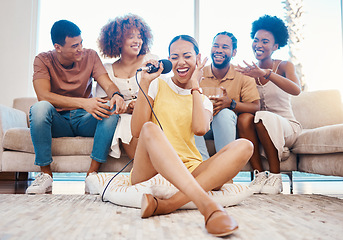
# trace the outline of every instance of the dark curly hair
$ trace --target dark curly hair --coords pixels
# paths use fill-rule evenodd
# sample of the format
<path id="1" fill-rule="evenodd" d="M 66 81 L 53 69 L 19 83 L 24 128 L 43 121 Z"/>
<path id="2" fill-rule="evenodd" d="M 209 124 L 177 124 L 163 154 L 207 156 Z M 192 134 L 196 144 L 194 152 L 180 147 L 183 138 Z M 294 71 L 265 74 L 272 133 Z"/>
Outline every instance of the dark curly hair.
<path id="1" fill-rule="evenodd" d="M 152 33 L 150 28 L 142 18 L 133 14 L 129 14 L 121 17 L 117 17 L 113 20 L 108 22 L 105 26 L 102 27 L 98 40 L 98 44 L 101 54 L 105 57 L 113 58 L 120 57 L 121 53 L 121 49 L 127 33 L 133 28 L 136 28 L 140 31 L 143 42 L 141 50 L 139 55 L 143 55 L 150 51 L 150 46 L 151 48 L 153 38 Z"/>
<path id="2" fill-rule="evenodd" d="M 252 23 L 252 25 L 251 38 L 254 39 L 255 35 L 258 30 L 265 30 L 270 32 L 274 35 L 275 43 L 279 45 L 279 48 L 284 46 L 287 45 L 288 40 L 289 36 L 287 27 L 286 27 L 284 22 L 279 18 L 275 16 L 265 15 L 256 20 Z"/>

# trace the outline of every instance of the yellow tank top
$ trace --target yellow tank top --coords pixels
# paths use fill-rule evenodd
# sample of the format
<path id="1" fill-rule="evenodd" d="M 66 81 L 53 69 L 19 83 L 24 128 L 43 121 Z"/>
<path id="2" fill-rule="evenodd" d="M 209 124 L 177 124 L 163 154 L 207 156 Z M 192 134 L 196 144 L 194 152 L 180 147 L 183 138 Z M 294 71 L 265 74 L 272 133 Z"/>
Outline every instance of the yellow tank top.
<path id="1" fill-rule="evenodd" d="M 187 168 L 190 168 L 195 165 L 198 165 L 202 160 L 201 156 L 195 145 L 194 134 L 191 127 L 192 121 L 192 106 L 193 102 L 191 94 L 187 95 L 181 95 L 173 91 L 164 80 L 158 78 L 158 91 L 154 101 L 153 109 L 162 126 L 164 132 L 167 138 L 176 151 Z M 152 122 L 158 124 L 154 116 L 152 114 Z"/>

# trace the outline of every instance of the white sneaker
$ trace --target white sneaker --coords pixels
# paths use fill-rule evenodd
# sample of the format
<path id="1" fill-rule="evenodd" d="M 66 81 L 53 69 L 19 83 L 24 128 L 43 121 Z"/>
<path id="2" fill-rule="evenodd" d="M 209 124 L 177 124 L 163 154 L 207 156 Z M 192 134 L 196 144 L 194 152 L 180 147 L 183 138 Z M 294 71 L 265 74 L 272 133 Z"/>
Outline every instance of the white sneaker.
<path id="1" fill-rule="evenodd" d="M 254 192 L 252 193 L 261 193 L 261 190 L 264 185 L 266 182 L 268 177 L 268 173 L 267 171 L 263 172 L 259 172 L 259 171 L 255 169 L 254 172 L 254 180 L 249 184 L 249 188 Z"/>
<path id="2" fill-rule="evenodd" d="M 52 184 L 53 180 L 51 176 L 49 174 L 41 172 L 41 173 L 38 174 L 32 184 L 27 188 L 26 193 L 27 194 L 42 194 L 53 191 L 52 190 Z"/>
<path id="3" fill-rule="evenodd" d="M 282 180 L 281 174 L 277 174 L 269 173 L 268 179 L 267 180 L 261 190 L 261 193 L 268 194 L 279 194 L 283 191 Z"/>
<path id="4" fill-rule="evenodd" d="M 97 172 L 92 172 L 86 177 L 85 182 L 85 192 L 87 193 L 97 195 L 95 194 L 100 194 L 100 181 Z"/>

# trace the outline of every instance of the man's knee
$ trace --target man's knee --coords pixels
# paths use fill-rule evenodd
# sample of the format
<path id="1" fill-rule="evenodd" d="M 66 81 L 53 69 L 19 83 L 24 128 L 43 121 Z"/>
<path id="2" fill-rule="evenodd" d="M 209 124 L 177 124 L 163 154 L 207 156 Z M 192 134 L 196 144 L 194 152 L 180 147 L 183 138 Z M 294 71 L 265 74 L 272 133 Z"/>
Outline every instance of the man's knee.
<path id="1" fill-rule="evenodd" d="M 31 106 L 30 111 L 31 112 L 37 113 L 44 112 L 44 113 L 51 110 L 51 109 L 55 107 L 49 102 L 47 101 L 40 101 Z"/>
<path id="2" fill-rule="evenodd" d="M 225 121 L 227 123 L 229 121 L 234 123 L 235 125 L 237 121 L 237 116 L 235 112 L 229 109 L 225 108 L 223 109 L 217 113 L 218 114 L 214 116 L 213 121 Z"/>
<path id="3" fill-rule="evenodd" d="M 114 124 L 114 127 L 116 127 L 116 125 L 119 119 L 119 114 L 112 114 L 114 115 L 109 115 L 109 117 L 107 118 L 103 118 L 102 121 L 103 121 L 107 124 L 109 125 Z M 108 110 L 113 113 L 115 111 L 116 107 L 116 106 L 115 104 L 111 110 Z M 110 106 L 110 101 L 106 101 L 108 102 L 104 103 L 105 105 Z"/>
<path id="4" fill-rule="evenodd" d="M 101 120 L 103 123 L 104 124 L 108 127 L 110 128 L 112 127 L 116 128 L 117 123 L 119 119 L 119 114 L 112 114 L 114 115 L 109 115 L 109 117 L 108 118 L 104 118 Z"/>
<path id="5" fill-rule="evenodd" d="M 222 109 L 213 119 L 212 123 L 211 124 L 212 129 L 218 133 L 218 130 L 224 132 L 228 132 L 232 134 L 236 132 L 237 118 L 236 114 L 231 110 L 227 109 Z"/>
<path id="6" fill-rule="evenodd" d="M 31 106 L 30 111 L 30 120 L 34 120 L 45 119 L 49 113 L 51 113 L 52 110 L 55 109 L 53 105 L 50 102 L 46 101 L 40 101 Z"/>

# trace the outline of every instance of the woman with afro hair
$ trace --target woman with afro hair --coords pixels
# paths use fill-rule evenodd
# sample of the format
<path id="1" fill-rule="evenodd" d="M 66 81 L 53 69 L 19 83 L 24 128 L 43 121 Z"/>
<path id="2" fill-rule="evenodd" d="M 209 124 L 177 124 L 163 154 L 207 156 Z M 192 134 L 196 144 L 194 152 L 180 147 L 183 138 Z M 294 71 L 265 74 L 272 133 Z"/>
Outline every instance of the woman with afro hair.
<path id="1" fill-rule="evenodd" d="M 127 105 L 127 113 L 121 114 L 113 139 L 110 155 L 118 159 L 121 153 L 119 146 L 120 141 L 128 156 L 133 159 L 137 143 L 137 139 L 132 137 L 130 126 L 132 113 L 137 96 L 138 88 L 135 77 L 137 69 L 141 67 L 144 62 L 151 59 L 157 59 L 157 56 L 150 54 L 150 48 L 152 44 L 153 36 L 150 28 L 144 20 L 138 16 L 133 14 L 129 14 L 124 16 L 118 17 L 108 23 L 102 28 L 98 39 L 98 43 L 101 54 L 105 57 L 110 58 L 117 58 L 113 63 L 104 64 L 110 78 L 118 87 Z M 101 98 L 106 96 L 105 91 L 97 84 L 96 92 L 96 96 Z M 138 73 L 137 77 L 139 82 L 141 73 Z"/>
<path id="2" fill-rule="evenodd" d="M 286 45 L 289 37 L 287 28 L 282 20 L 275 16 L 264 15 L 252 23 L 252 29 L 251 36 L 253 40 L 252 47 L 257 63 L 248 64 L 244 61 L 247 67 L 242 67 L 238 65 L 237 70 L 246 75 L 255 78 L 258 90 L 260 94 L 260 111 L 256 112 L 255 116 L 247 113 L 239 115 L 238 124 L 239 136 L 248 139 L 254 143 L 254 152 L 250 160 L 250 164 L 254 170 L 254 179 L 249 185 L 255 193 L 276 194 L 281 193 L 282 189 L 282 180 L 280 172 L 280 161 L 289 154 L 288 148 L 292 146 L 300 133 L 302 128 L 299 122 L 295 119 L 290 102 L 291 95 L 299 95 L 301 91 L 300 82 L 295 71 L 295 66 L 291 62 L 272 58 L 273 52 Z M 262 164 L 260 154 L 260 149 L 263 156 L 267 158 L 269 165 L 269 171 L 265 171 Z"/>

